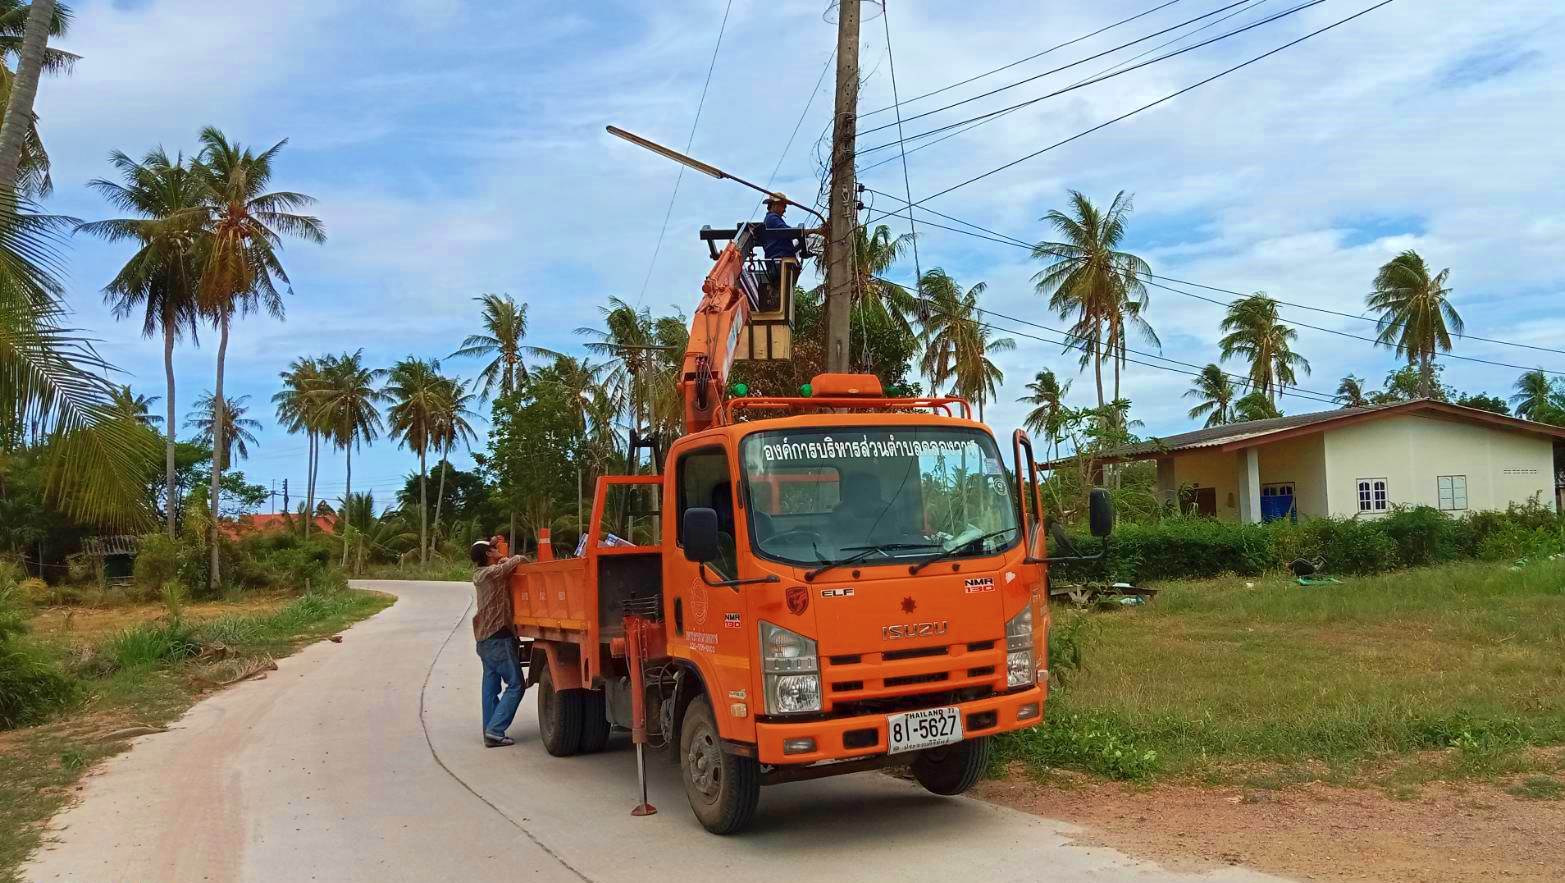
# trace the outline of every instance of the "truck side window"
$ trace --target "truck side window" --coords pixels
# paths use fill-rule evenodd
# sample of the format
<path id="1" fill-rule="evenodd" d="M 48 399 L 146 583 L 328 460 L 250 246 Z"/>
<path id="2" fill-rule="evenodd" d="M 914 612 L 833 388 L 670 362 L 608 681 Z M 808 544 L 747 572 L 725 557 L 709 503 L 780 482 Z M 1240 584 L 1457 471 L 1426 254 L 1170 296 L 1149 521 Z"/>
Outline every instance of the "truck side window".
<path id="1" fill-rule="evenodd" d="M 683 512 L 690 508 L 710 507 L 716 511 L 719 525 L 720 557 L 709 565 L 715 573 L 725 579 L 734 579 L 737 575 L 735 548 L 735 513 L 732 487 L 726 454 L 722 448 L 704 448 L 684 455 L 678 463 L 678 517 L 675 528 L 680 532 L 678 540 L 683 545 Z"/>

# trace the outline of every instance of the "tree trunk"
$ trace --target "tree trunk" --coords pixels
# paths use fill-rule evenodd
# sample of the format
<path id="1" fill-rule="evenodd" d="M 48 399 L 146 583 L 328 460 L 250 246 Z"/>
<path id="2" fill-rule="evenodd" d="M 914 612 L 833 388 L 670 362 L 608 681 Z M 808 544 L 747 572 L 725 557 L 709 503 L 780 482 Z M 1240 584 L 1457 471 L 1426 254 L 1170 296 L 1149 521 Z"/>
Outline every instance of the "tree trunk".
<path id="1" fill-rule="evenodd" d="M 342 531 L 343 543 L 343 554 L 342 565 L 345 570 L 348 564 L 349 546 L 349 534 L 352 528 L 347 516 L 350 508 L 349 504 L 351 500 L 351 461 L 352 445 L 351 441 L 345 446 L 346 454 L 346 476 L 345 493 L 342 506 L 338 514 L 338 524 Z"/>
<path id="2" fill-rule="evenodd" d="M 209 590 L 216 595 L 221 583 L 219 546 L 220 534 L 220 487 L 221 475 L 226 462 L 224 418 L 226 414 L 223 385 L 225 361 L 230 329 L 230 317 L 225 313 L 220 320 L 220 342 L 218 351 L 214 394 L 213 433 L 213 447 L 210 495 L 212 529 L 210 557 Z"/>
<path id="3" fill-rule="evenodd" d="M 9 101 L 0 130 L 0 194 L 9 199 L 14 197 L 24 143 L 34 118 L 34 104 L 56 6 L 55 0 L 32 0 L 28 15 Z"/>
<path id="4" fill-rule="evenodd" d="M 1419 369 L 1420 375 L 1419 380 L 1420 396 L 1424 398 L 1432 398 L 1434 390 L 1432 352 L 1425 350 L 1419 354 L 1420 365 Z"/>
<path id="5" fill-rule="evenodd" d="M 1101 322 L 1097 322 L 1094 327 L 1092 344 L 1096 389 L 1098 408 L 1102 409 L 1105 404 L 1102 370 L 1102 333 Z"/>
<path id="6" fill-rule="evenodd" d="M 427 486 L 426 477 L 427 469 L 425 448 L 420 446 L 419 455 L 420 469 L 419 478 L 420 500 L 420 563 L 427 565 L 428 561 L 428 525 Z"/>
<path id="7" fill-rule="evenodd" d="M 167 535 L 171 540 L 177 538 L 177 506 L 176 445 L 176 405 L 175 398 L 176 386 L 173 359 L 175 339 L 175 326 L 165 313 L 164 328 L 164 363 L 166 378 L 166 425 L 167 435 L 165 449 L 165 496 Z"/>
<path id="8" fill-rule="evenodd" d="M 308 455 L 306 480 L 307 496 L 303 529 L 305 538 L 308 539 L 311 525 L 313 521 L 314 514 L 313 498 L 315 482 L 316 463 L 318 454 L 317 436 L 314 431 L 310 429 L 307 433 L 308 443 Z"/>
<path id="9" fill-rule="evenodd" d="M 444 488 L 448 463 L 448 458 L 443 455 L 441 460 L 440 477 L 438 484 L 433 526 L 430 543 L 432 557 L 433 548 L 438 536 L 441 520 L 441 516 Z"/>

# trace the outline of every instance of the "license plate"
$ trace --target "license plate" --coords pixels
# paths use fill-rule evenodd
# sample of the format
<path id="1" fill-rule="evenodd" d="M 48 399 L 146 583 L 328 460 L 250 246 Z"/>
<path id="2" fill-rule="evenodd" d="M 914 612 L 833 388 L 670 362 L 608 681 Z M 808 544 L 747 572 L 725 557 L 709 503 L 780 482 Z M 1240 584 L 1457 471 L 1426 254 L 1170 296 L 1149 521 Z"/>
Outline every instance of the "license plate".
<path id="1" fill-rule="evenodd" d="M 887 716 L 889 753 L 899 753 L 954 743 L 963 740 L 962 725 L 959 710 L 954 706 L 895 714 Z"/>

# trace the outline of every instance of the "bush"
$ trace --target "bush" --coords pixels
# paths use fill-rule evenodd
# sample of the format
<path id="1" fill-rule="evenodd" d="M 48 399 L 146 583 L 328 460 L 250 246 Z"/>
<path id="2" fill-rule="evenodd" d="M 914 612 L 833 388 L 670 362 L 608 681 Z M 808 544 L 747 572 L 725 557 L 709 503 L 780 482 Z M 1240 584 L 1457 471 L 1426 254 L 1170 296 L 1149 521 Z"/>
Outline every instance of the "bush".
<path id="1" fill-rule="evenodd" d="M 21 636 L 28 630 L 15 588 L 0 584 L 0 729 L 8 729 L 37 722 L 54 709 L 62 707 L 75 699 L 79 691 L 77 683 L 62 672 L 52 659 L 39 650 L 24 643 Z M 7 574 L 0 574 L 0 583 L 11 581 Z"/>
<path id="2" fill-rule="evenodd" d="M 1398 561 L 1404 567 L 1425 566 L 1472 556 L 1474 550 L 1469 523 L 1465 520 L 1448 517 L 1438 510 L 1426 505 L 1408 508 L 1398 508 L 1378 522 L 1382 529 L 1396 545 Z"/>
<path id="3" fill-rule="evenodd" d="M 180 618 L 164 622 L 148 622 L 123 630 L 108 641 L 100 651 L 100 656 L 106 660 L 110 671 L 153 667 L 162 664 L 177 662 L 197 655 L 201 648 L 196 627 Z"/>
<path id="4" fill-rule="evenodd" d="M 179 577 L 182 548 L 179 542 L 163 534 L 151 534 L 142 538 L 134 565 L 134 577 L 137 585 L 145 591 L 159 591 L 165 584 Z"/>
<path id="5" fill-rule="evenodd" d="M 1459 519 L 1429 507 L 1400 508 L 1378 518 L 1304 518 L 1296 522 L 1281 520 L 1262 525 L 1248 525 L 1190 516 L 1176 516 L 1149 523 L 1124 523 L 1113 537 L 1104 561 L 1058 565 L 1053 573 L 1067 581 L 1104 580 L 1140 581 L 1209 578 L 1227 573 L 1248 576 L 1285 569 L 1292 560 L 1323 558 L 1325 572 L 1352 575 L 1374 574 L 1402 567 L 1426 566 L 1474 557 L 1492 560 L 1545 557 L 1565 551 L 1565 518 L 1535 500 L 1502 511 L 1477 511 Z M 1074 540 L 1080 552 L 1090 553 L 1100 548 L 1098 541 L 1078 535 Z"/>

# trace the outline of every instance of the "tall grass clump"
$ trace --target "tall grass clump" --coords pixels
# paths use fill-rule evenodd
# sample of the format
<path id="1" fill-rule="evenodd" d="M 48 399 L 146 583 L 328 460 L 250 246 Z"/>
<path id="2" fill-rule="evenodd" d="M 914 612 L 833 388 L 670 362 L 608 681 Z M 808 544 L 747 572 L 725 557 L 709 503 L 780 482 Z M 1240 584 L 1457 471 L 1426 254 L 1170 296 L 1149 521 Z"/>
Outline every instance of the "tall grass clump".
<path id="1" fill-rule="evenodd" d="M 34 723 L 56 709 L 66 706 L 78 697 L 80 691 L 78 683 L 62 671 L 56 662 L 39 648 L 29 645 L 24 638 L 27 628 L 12 566 L 0 561 L 0 729 L 9 729 Z"/>

